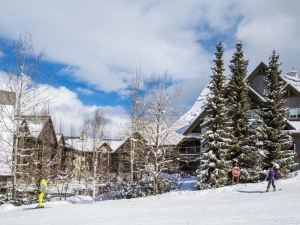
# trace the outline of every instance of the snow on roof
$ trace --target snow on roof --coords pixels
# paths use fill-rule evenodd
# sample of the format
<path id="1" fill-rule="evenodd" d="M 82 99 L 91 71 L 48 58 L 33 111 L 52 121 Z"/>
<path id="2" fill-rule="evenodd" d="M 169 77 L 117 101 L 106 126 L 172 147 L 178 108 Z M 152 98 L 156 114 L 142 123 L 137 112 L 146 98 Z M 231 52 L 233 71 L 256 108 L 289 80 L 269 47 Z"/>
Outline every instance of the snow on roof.
<path id="1" fill-rule="evenodd" d="M 251 93 L 254 93 L 261 101 L 265 101 L 264 97 L 262 96 L 257 92 L 249 85 L 248 86 L 249 90 L 253 92 Z"/>
<path id="2" fill-rule="evenodd" d="M 20 116 L 25 120 L 29 130 L 30 135 L 36 138 L 39 137 L 39 136 L 43 129 L 48 118 L 50 117 L 46 116 Z"/>
<path id="3" fill-rule="evenodd" d="M 204 110 L 204 107 L 206 103 L 206 99 L 208 94 L 209 94 L 209 89 L 207 84 L 200 94 L 196 101 L 190 109 L 181 117 L 175 122 L 174 126 L 176 127 L 176 131 L 181 134 L 183 134 L 186 130 L 194 121 Z"/>
<path id="4" fill-rule="evenodd" d="M 93 152 L 93 149 L 94 143 L 93 139 L 89 138 L 85 140 L 83 140 L 79 138 L 70 138 L 72 139 L 68 139 L 65 141 L 67 146 L 69 146 L 79 151 L 89 152 Z M 110 140 L 102 140 L 98 143 L 96 144 L 98 148 L 105 144 L 107 144 L 111 149 L 113 151 L 117 150 L 124 142 L 124 140 L 120 140 L 118 139 L 116 140 L 112 139 Z"/>
<path id="5" fill-rule="evenodd" d="M 298 91 L 300 92 L 300 79 L 298 78 L 292 77 L 286 74 L 282 75 L 281 76 L 285 82 L 286 82 L 292 86 Z"/>
<path id="6" fill-rule="evenodd" d="M 181 117 L 173 124 L 176 128 L 176 130 L 179 134 L 183 134 L 188 128 L 198 117 L 204 110 L 204 107 L 206 103 L 206 99 L 208 94 L 209 94 L 209 89 L 207 84 L 200 94 L 196 101 L 190 109 Z M 288 83 L 298 90 L 300 93 L 300 80 L 299 78 L 295 78 L 285 74 L 286 75 L 282 75 L 282 78 Z M 255 94 L 263 101 L 266 100 L 252 88 L 249 85 L 249 89 Z"/>
<path id="7" fill-rule="evenodd" d="M 110 147 L 113 152 L 114 152 L 127 140 L 106 140 L 105 143 L 107 143 Z"/>
<path id="8" fill-rule="evenodd" d="M 14 112 L 14 107 L 10 105 L 0 105 L 0 176 L 7 176 L 11 175 L 12 162 L 13 144 L 13 136 L 14 122 L 13 118 Z"/>
<path id="9" fill-rule="evenodd" d="M 177 145 L 184 137 L 185 136 L 179 133 L 175 130 L 171 130 L 171 131 L 167 137 L 164 143 L 164 145 Z"/>
<path id="10" fill-rule="evenodd" d="M 57 143 L 58 142 L 59 142 L 62 137 L 62 134 L 56 134 Z"/>
<path id="11" fill-rule="evenodd" d="M 292 130 L 293 133 L 300 133 L 300 121 L 286 121 L 296 130 Z"/>
<path id="12" fill-rule="evenodd" d="M 35 137 L 38 137 L 41 132 L 43 128 L 43 125 L 45 125 L 41 122 L 38 123 L 36 122 L 27 121 L 27 123 L 29 130 L 30 134 Z"/>
<path id="13" fill-rule="evenodd" d="M 74 149 L 81 151 L 88 152 L 92 152 L 93 150 L 93 139 L 91 139 L 89 138 L 84 140 L 79 138 L 71 138 L 66 140 L 65 141 L 66 145 Z"/>
<path id="14" fill-rule="evenodd" d="M 202 138 L 202 134 L 200 133 L 191 133 L 188 135 L 184 137 L 189 138 L 201 139 Z"/>

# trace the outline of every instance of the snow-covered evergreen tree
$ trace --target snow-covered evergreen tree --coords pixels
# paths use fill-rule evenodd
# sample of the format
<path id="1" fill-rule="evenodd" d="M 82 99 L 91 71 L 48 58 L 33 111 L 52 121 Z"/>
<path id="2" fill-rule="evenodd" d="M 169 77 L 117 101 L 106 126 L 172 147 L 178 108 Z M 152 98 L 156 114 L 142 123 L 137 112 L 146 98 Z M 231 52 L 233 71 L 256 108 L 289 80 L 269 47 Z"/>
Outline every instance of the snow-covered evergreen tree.
<path id="1" fill-rule="evenodd" d="M 240 180 L 243 182 L 256 182 L 263 178 L 264 180 L 263 164 L 263 160 L 265 156 L 264 143 L 265 136 L 264 129 L 265 126 L 262 120 L 251 120 L 248 124 L 248 136 L 247 141 L 248 145 L 243 146 L 239 158 L 238 158 L 241 169 L 241 175 Z"/>
<path id="2" fill-rule="evenodd" d="M 228 155 L 228 159 L 237 162 L 241 168 L 247 167 L 248 160 L 245 155 L 245 152 L 249 152 L 248 134 L 249 116 L 248 118 L 250 107 L 250 101 L 248 95 L 248 88 L 246 78 L 247 68 L 248 62 L 245 58 L 242 47 L 243 47 L 242 42 L 236 42 L 236 50 L 233 55 L 232 59 L 229 66 L 231 72 L 230 79 L 228 85 L 228 98 L 229 116 L 231 119 L 231 130 L 233 137 L 233 141 Z"/>
<path id="3" fill-rule="evenodd" d="M 268 68 L 265 80 L 266 85 L 265 87 L 266 91 L 265 100 L 262 111 L 262 117 L 266 126 L 265 130 L 266 138 L 265 143 L 265 148 L 267 151 L 267 157 L 265 161 L 265 166 L 271 163 L 279 164 L 279 174 L 284 177 L 288 175 L 294 164 L 294 159 L 295 155 L 293 150 L 289 150 L 292 145 L 292 139 L 291 134 L 284 130 L 287 122 L 287 113 L 285 107 L 284 108 L 285 96 L 284 84 L 280 78 L 281 71 L 280 69 L 279 56 L 274 50 L 271 56 L 270 55 L 269 61 Z"/>
<path id="4" fill-rule="evenodd" d="M 218 187 L 226 185 L 228 180 L 227 175 L 230 170 L 230 168 L 226 161 L 226 157 L 231 141 L 229 133 L 230 133 L 227 129 L 229 123 L 227 114 L 228 110 L 226 105 L 225 92 L 225 78 L 224 74 L 223 51 L 224 51 L 221 41 L 216 47 L 215 59 L 214 60 L 215 65 L 212 69 L 212 74 L 209 86 L 210 92 L 207 97 L 207 104 L 205 108 L 206 109 L 208 122 L 207 131 L 203 137 L 203 141 L 208 150 L 201 156 L 201 165 L 198 174 L 200 189 Z"/>

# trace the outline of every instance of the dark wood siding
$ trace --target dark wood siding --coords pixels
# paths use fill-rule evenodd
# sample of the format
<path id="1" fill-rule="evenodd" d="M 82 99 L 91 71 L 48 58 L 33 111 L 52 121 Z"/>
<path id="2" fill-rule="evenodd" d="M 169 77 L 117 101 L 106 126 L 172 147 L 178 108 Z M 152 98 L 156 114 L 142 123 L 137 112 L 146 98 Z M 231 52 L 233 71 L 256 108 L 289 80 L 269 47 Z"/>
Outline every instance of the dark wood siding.
<path id="1" fill-rule="evenodd" d="M 297 169 L 300 169 L 300 164 L 299 166 L 300 162 L 300 135 L 298 132 L 297 134 L 293 134 L 293 138 L 294 140 L 293 142 L 295 145 L 297 157 L 296 158 L 296 163 L 298 163 Z"/>
<path id="2" fill-rule="evenodd" d="M 264 75 L 260 74 L 262 75 L 258 75 L 254 77 L 253 78 L 250 82 L 250 86 L 258 93 L 263 96 L 264 92 L 265 85 L 264 82 Z"/>

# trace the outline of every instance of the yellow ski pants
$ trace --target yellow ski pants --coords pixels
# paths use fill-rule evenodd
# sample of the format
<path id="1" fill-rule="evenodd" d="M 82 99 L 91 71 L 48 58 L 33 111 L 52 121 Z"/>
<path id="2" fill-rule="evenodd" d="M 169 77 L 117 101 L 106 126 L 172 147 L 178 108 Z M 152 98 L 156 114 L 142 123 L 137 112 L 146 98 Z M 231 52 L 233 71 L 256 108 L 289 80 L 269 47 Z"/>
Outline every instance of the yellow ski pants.
<path id="1" fill-rule="evenodd" d="M 43 206 L 43 199 L 45 194 L 46 193 L 42 192 L 38 195 L 38 205 L 39 207 Z"/>

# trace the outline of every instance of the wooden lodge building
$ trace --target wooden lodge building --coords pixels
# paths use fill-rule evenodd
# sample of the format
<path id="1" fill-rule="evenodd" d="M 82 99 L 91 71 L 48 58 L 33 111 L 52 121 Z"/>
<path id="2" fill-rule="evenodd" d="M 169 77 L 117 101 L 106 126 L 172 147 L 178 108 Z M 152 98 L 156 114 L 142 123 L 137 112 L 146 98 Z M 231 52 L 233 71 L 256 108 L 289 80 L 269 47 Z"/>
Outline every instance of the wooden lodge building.
<path id="1" fill-rule="evenodd" d="M 179 156 L 194 158 L 194 161 L 186 163 L 182 159 L 181 166 L 181 170 L 184 170 L 188 172 L 194 172 L 199 166 L 199 155 L 206 150 L 204 146 L 201 145 L 201 141 L 202 135 L 206 132 L 205 128 L 207 123 L 206 114 L 204 107 L 206 101 L 206 97 L 209 92 L 208 88 L 205 87 L 190 110 L 185 114 L 175 123 L 177 127 L 176 131 L 184 136 L 184 137 L 177 147 Z M 300 162 L 300 75 L 295 70 L 281 75 L 281 78 L 284 83 L 284 87 L 286 91 L 286 100 L 285 105 L 287 109 L 288 117 L 288 121 L 285 129 L 291 131 L 294 143 L 293 148 L 297 156 L 296 161 L 298 164 L 298 169 Z M 265 90 L 265 79 L 267 66 L 262 61 L 247 78 L 249 91 L 250 105 L 251 109 L 249 115 L 250 119 L 259 119 L 258 112 L 260 109 L 264 100 Z"/>
<path id="2" fill-rule="evenodd" d="M 104 139 L 97 143 L 92 139 L 81 137 L 64 137 L 64 135 L 56 133 L 50 116 L 22 116 L 20 123 L 21 124 L 19 132 L 17 162 L 17 178 L 23 182 L 35 182 L 38 177 L 43 176 L 48 178 L 52 182 L 56 182 L 61 173 L 69 174 L 69 179 L 78 181 L 92 177 L 95 169 L 100 181 L 111 178 L 113 176 L 126 180 L 130 172 L 130 157 L 132 145 L 136 148 L 135 157 L 134 171 L 142 171 L 145 165 L 144 156 L 148 146 L 146 141 L 141 134 L 135 133 L 133 137 L 126 137 L 121 140 Z M 177 172 L 184 171 L 190 173 L 194 173 L 199 166 L 201 153 L 207 150 L 201 144 L 202 135 L 204 134 L 207 121 L 204 107 L 209 89 L 205 87 L 194 104 L 174 125 L 174 129 L 166 143 L 167 150 L 173 153 L 174 159 L 179 168 Z M 296 161 L 300 164 L 300 76 L 295 70 L 281 76 L 282 80 L 285 84 L 286 94 L 287 99 L 285 104 L 288 112 L 288 122 L 285 129 L 292 131 L 294 143 L 293 147 L 297 155 Z M 8 123 L 0 112 L 0 185 L 5 184 L 12 181 L 12 162 L 14 159 L 12 151 L 15 139 L 4 130 L 9 126 L 13 129 L 13 123 Z M 251 104 L 250 119 L 259 119 L 257 112 L 261 107 L 263 100 L 264 102 L 266 65 L 261 62 L 248 77 L 249 93 Z M 14 94 L 8 92 L 0 91 L 0 110 L 3 110 L 3 106 L 9 106 L 10 114 L 14 114 L 13 110 L 15 98 Z M 133 175 L 137 178 L 143 175 L 137 172 Z M 93 162 L 96 157 L 96 169 Z"/>

